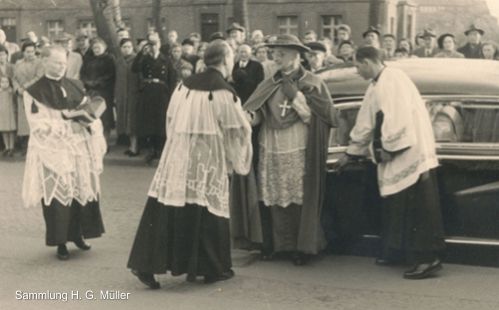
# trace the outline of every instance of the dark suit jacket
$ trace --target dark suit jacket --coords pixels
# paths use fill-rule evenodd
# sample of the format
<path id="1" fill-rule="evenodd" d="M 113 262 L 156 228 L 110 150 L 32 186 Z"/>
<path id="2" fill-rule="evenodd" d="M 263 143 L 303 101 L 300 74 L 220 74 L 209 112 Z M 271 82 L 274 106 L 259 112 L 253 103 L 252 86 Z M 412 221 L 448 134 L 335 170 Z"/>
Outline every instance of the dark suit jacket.
<path id="1" fill-rule="evenodd" d="M 256 88 L 260 82 L 264 80 L 264 73 L 263 66 L 258 62 L 253 60 L 249 60 L 245 68 L 240 68 L 238 61 L 233 68 L 232 76 L 234 88 L 243 103 L 247 100 Z"/>
<path id="2" fill-rule="evenodd" d="M 426 56 L 425 53 L 426 48 L 425 47 L 421 47 L 419 48 L 418 48 L 413 51 L 413 55 L 414 55 L 421 58 L 434 57 L 439 51 L 440 50 L 436 47 L 434 47 L 431 51 L 430 56 Z"/>
<path id="3" fill-rule="evenodd" d="M 484 58 L 483 56 L 482 49 L 482 45 L 480 44 L 474 47 L 470 46 L 472 45 L 468 43 L 467 44 L 457 49 L 457 51 L 461 53 L 467 58 L 479 59 Z"/>

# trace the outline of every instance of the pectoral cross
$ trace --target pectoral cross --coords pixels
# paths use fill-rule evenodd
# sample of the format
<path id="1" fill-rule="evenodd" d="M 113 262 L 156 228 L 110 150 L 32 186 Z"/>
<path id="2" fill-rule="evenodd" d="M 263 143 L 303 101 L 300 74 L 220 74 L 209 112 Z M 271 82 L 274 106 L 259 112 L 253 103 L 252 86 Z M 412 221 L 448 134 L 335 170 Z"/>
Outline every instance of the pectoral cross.
<path id="1" fill-rule="evenodd" d="M 286 99 L 285 99 L 283 103 L 279 105 L 280 106 L 278 107 L 282 109 L 281 116 L 281 117 L 285 117 L 286 113 L 287 110 L 292 108 L 292 106 L 287 104 L 290 102 Z"/>

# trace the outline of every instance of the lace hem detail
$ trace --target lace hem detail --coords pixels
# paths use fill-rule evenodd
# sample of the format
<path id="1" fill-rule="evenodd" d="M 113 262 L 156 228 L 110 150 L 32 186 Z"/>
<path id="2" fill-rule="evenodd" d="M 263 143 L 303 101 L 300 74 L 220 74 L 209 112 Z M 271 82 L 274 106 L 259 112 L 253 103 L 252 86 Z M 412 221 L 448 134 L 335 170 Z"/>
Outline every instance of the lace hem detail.
<path id="1" fill-rule="evenodd" d="M 258 189 L 259 193 L 259 198 L 267 206 L 276 206 L 286 207 L 292 204 L 303 205 L 303 179 L 305 172 L 305 150 L 301 150 L 293 153 L 267 153 L 265 148 L 261 148 L 260 153 L 260 160 L 258 164 L 258 169 L 259 173 L 258 177 L 260 185 Z"/>

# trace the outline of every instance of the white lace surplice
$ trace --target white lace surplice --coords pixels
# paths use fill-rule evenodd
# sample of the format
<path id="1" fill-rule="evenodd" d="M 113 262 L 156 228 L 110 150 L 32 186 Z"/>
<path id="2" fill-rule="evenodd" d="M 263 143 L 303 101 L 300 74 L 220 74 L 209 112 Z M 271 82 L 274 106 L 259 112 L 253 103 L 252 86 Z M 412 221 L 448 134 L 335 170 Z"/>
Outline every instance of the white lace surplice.
<path id="1" fill-rule="evenodd" d="M 38 102 L 25 91 L 24 96 L 24 104 L 30 128 L 30 136 L 25 168 L 22 195 L 26 207 L 39 206 L 42 199 L 47 206 L 55 199 L 65 206 L 69 206 L 74 199 L 82 205 L 99 199 L 100 189 L 99 176 L 103 169 L 102 160 L 107 147 L 102 132 L 102 125 L 99 119 L 90 125 L 90 133 L 86 130 L 75 133 L 71 126 L 71 121 L 63 119 L 60 110 L 52 109 Z M 34 102 L 35 108 L 31 109 Z"/>
<path id="2" fill-rule="evenodd" d="M 156 172 L 149 190 L 148 196 L 156 198 L 164 205 L 182 207 L 187 203 L 196 204 L 207 207 L 209 212 L 222 217 L 229 218 L 229 209 L 228 200 L 229 190 L 227 174 L 234 170 L 241 175 L 249 172 L 252 157 L 251 134 L 251 127 L 242 109 L 240 101 L 234 102 L 232 93 L 226 90 L 218 90 L 212 92 L 213 99 L 209 101 L 209 92 L 204 91 L 190 90 L 184 86 L 176 88 L 172 96 L 167 114 L 167 127 L 168 137 Z"/>
<path id="3" fill-rule="evenodd" d="M 286 207 L 292 204 L 303 205 L 303 179 L 305 172 L 305 166 L 306 144 L 308 136 L 308 125 L 299 120 L 286 129 L 276 129 L 269 126 L 268 120 L 264 119 L 262 125 L 259 135 L 259 142 L 260 148 L 259 153 L 258 172 L 258 184 L 259 198 L 267 206 L 275 206 Z M 284 99 L 283 94 L 277 94 L 270 99 L 268 104 L 281 104 Z"/>

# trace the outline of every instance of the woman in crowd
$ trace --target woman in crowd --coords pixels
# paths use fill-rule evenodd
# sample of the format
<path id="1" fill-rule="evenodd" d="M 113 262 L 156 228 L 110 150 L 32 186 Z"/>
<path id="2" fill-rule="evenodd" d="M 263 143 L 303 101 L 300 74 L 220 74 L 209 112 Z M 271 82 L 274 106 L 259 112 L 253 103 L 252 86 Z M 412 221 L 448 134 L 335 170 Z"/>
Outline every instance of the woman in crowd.
<path id="1" fill-rule="evenodd" d="M 204 53 L 208 45 L 208 43 L 206 42 L 201 42 L 198 47 L 197 54 L 197 55 L 199 58 L 195 66 L 195 73 L 200 73 L 205 71 L 206 70 L 206 66 L 204 62 Z"/>
<path id="2" fill-rule="evenodd" d="M 345 40 L 340 43 L 338 47 L 338 58 L 342 60 L 345 64 L 352 64 L 353 62 L 353 57 L 355 50 L 354 46 L 352 41 L 348 40 Z"/>
<path id="3" fill-rule="evenodd" d="M 499 54 L 498 56 L 497 49 L 497 45 L 496 43 L 491 41 L 487 41 L 482 44 L 482 54 L 483 54 L 485 59 L 494 60 L 498 60 Z"/>
<path id="4" fill-rule="evenodd" d="M 263 66 L 264 72 L 264 79 L 266 79 L 274 75 L 277 70 L 277 67 L 274 61 L 268 59 L 268 48 L 263 44 L 262 44 L 255 46 L 255 47 L 254 51 L 256 59 Z"/>
<path id="5" fill-rule="evenodd" d="M 117 111 L 117 128 L 118 134 L 126 134 L 130 139 L 130 146 L 125 152 L 125 154 L 131 157 L 137 156 L 139 153 L 138 142 L 136 128 L 137 130 L 137 105 L 138 83 L 138 75 L 132 71 L 132 66 L 136 56 L 131 39 L 125 38 L 120 41 L 120 47 L 124 62 L 118 63 L 117 67 L 115 95 L 115 99 Z"/>
<path id="6" fill-rule="evenodd" d="M 438 38 L 438 45 L 441 51 L 434 56 L 434 57 L 441 58 L 464 58 L 463 54 L 456 51 L 456 44 L 454 35 L 450 34 L 451 33 L 447 33 L 442 35 Z"/>
<path id="7" fill-rule="evenodd" d="M 102 38 L 94 38 L 91 44 L 91 48 L 93 53 L 92 57 L 85 58 L 81 69 L 80 76 L 81 80 L 84 84 L 87 91 L 94 96 L 100 96 L 106 100 L 106 111 L 102 114 L 101 118 L 104 128 L 104 134 L 107 141 L 109 141 L 110 131 L 115 127 L 115 123 L 113 111 L 114 103 L 115 75 L 116 73 L 114 56 L 107 52 L 107 45 Z"/>
<path id="8" fill-rule="evenodd" d="M 399 41 L 398 48 L 402 48 L 406 50 L 411 57 L 412 53 L 412 44 L 410 40 L 406 38 L 403 38 Z"/>

